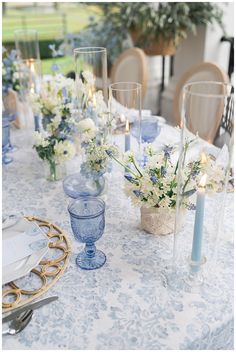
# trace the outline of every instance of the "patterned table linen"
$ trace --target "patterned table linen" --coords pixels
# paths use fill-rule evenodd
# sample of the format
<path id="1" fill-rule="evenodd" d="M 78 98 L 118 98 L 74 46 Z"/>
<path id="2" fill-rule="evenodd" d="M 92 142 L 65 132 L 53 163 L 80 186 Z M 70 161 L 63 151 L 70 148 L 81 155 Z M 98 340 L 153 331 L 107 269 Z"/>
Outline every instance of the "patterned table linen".
<path id="1" fill-rule="evenodd" d="M 132 207 L 122 190 L 122 171 L 115 166 L 112 174 L 108 178 L 108 189 L 105 198 L 107 206 L 106 215 L 106 227 L 104 235 L 96 245 L 107 255 L 107 262 L 101 269 L 93 271 L 83 271 L 75 265 L 76 254 L 84 247 L 73 239 L 67 211 L 68 198 L 64 195 L 61 182 L 52 183 L 45 181 L 42 163 L 38 159 L 35 151 L 31 149 L 28 134 L 20 130 L 13 133 L 12 141 L 19 146 L 19 150 L 13 154 L 14 162 L 3 167 L 3 214 L 19 211 L 47 219 L 62 227 L 69 235 L 72 243 L 73 251 L 68 269 L 58 283 L 43 296 L 58 295 L 60 300 L 37 310 L 29 326 L 17 336 L 3 336 L 3 349 L 160 349 L 233 349 L 233 194 L 227 194 L 224 233 L 219 245 L 219 258 L 216 270 L 218 274 L 212 286 L 205 286 L 199 294 L 190 294 L 180 290 L 173 291 L 166 286 L 165 277 L 162 265 L 172 254 L 172 236 L 157 237 L 146 233 L 139 228 L 139 210 Z M 166 140 L 167 133 L 171 142 L 175 133 L 172 128 L 166 126 L 159 138 Z"/>

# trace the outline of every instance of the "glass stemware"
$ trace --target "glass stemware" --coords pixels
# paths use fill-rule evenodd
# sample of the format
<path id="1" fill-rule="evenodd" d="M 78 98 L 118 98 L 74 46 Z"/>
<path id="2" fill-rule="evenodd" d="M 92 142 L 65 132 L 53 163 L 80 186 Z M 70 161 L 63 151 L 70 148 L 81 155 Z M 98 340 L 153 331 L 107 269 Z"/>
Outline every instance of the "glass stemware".
<path id="1" fill-rule="evenodd" d="M 15 97 L 17 96 L 15 92 L 11 91 L 10 92 L 9 94 L 3 98 L 3 106 L 4 108 L 3 115 L 6 120 L 8 120 L 9 124 L 15 120 L 16 118 L 16 112 L 15 107 L 16 109 Z M 10 138 L 10 126 L 9 128 L 9 132 L 8 143 L 7 152 L 12 153 L 18 150 L 18 148 L 16 145 L 12 145 Z"/>
<path id="2" fill-rule="evenodd" d="M 141 152 L 142 154 L 140 158 L 140 164 L 144 167 L 147 161 L 147 157 L 145 154 L 145 145 L 146 143 L 150 144 L 154 142 L 159 134 L 160 134 L 161 127 L 159 123 L 157 118 L 154 116 L 147 116 L 143 117 L 142 118 L 140 123 L 141 137 Z M 139 123 L 136 121 L 132 124 L 131 129 L 131 135 L 134 136 L 139 142 Z"/>
<path id="3" fill-rule="evenodd" d="M 104 201 L 98 198 L 92 197 L 80 197 L 75 200 L 69 205 L 68 209 L 70 216 L 72 230 L 76 239 L 81 242 L 86 244 L 83 252 L 79 253 L 76 259 L 76 263 L 81 269 L 90 270 L 97 269 L 104 265 L 106 258 L 105 254 L 101 251 L 96 249 L 95 242 L 101 237 L 104 231 L 105 225 L 105 205 Z"/>
<path id="4" fill-rule="evenodd" d="M 10 128 L 10 122 L 8 117 L 3 114 L 2 125 L 2 164 L 8 164 L 14 160 L 6 154 L 9 150 L 9 146 Z"/>
<path id="5" fill-rule="evenodd" d="M 159 126 L 158 121 L 155 117 L 151 116 L 149 117 L 145 117 L 141 119 L 141 142 L 144 143 L 153 143 L 158 135 L 160 134 L 160 124 Z M 139 137 L 139 125 L 136 120 L 135 122 L 131 128 L 131 133 L 138 141 Z"/>

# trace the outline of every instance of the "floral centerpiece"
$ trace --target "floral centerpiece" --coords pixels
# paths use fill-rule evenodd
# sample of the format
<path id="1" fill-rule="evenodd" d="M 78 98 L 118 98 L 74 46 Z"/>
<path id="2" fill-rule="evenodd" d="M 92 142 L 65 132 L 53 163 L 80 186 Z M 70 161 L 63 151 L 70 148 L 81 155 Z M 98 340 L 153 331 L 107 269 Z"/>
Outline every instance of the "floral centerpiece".
<path id="1" fill-rule="evenodd" d="M 34 113 L 42 117 L 42 121 L 41 132 L 35 132 L 35 138 L 36 136 L 34 147 L 41 159 L 47 161 L 49 168 L 49 179 L 56 180 L 64 176 L 58 171 L 59 167 L 62 168 L 65 161 L 70 160 L 75 154 L 75 147 L 73 141 L 73 135 L 76 130 L 77 123 L 74 113 L 75 102 L 76 98 L 75 89 L 75 81 L 58 74 L 53 77 L 53 80 L 49 81 L 44 80 L 41 85 L 41 89 L 39 94 L 32 94 L 31 97 Z"/>
<path id="2" fill-rule="evenodd" d="M 16 50 L 12 50 L 9 54 L 3 47 L 2 58 L 2 89 L 3 95 L 5 95 L 10 91 L 8 90 L 12 90 L 16 92 L 20 91 L 20 86 L 19 75 L 17 71 L 17 55 Z"/>
<path id="3" fill-rule="evenodd" d="M 165 145 L 159 152 L 148 146 L 145 151 L 147 159 L 145 166 L 141 167 L 131 151 L 124 154 L 123 159 L 118 159 L 110 149 L 106 151 L 109 156 L 114 159 L 125 168 L 126 172 L 125 177 L 125 192 L 135 206 L 139 206 L 141 210 L 141 224 L 143 229 L 151 233 L 164 235 L 174 231 L 174 226 L 177 191 L 177 180 L 178 160 L 174 161 L 175 149 L 174 145 Z M 194 160 L 189 162 L 185 171 L 184 177 L 185 181 L 182 190 L 184 207 L 189 210 L 194 209 L 194 205 L 191 201 L 191 198 L 195 193 L 202 174 L 208 169 L 213 170 L 208 178 L 207 189 L 214 190 L 218 187 L 220 179 L 223 179 L 222 171 L 215 163 L 209 155 L 205 155 L 204 159 L 200 156 Z M 185 156 L 192 141 L 192 140 L 185 144 Z"/>
<path id="4" fill-rule="evenodd" d="M 19 98 L 17 93 L 20 91 L 20 82 L 17 64 L 17 55 L 15 50 L 12 50 L 9 54 L 4 47 L 3 49 L 2 58 L 2 101 L 8 117 L 11 120 L 19 118 L 20 112 L 19 110 L 20 106 Z"/>
<path id="5" fill-rule="evenodd" d="M 111 148 L 115 154 L 115 149 L 110 145 L 108 143 L 108 134 L 110 127 L 109 114 L 108 109 L 103 96 L 102 91 L 95 91 L 95 79 L 92 73 L 88 71 L 81 72 L 81 77 L 77 82 L 79 106 L 78 116 L 79 116 L 78 128 L 81 138 L 81 145 L 84 151 L 85 159 L 81 166 L 81 174 L 87 178 L 93 179 L 96 182 L 107 172 L 111 171 L 111 161 L 106 152 L 107 148 Z"/>

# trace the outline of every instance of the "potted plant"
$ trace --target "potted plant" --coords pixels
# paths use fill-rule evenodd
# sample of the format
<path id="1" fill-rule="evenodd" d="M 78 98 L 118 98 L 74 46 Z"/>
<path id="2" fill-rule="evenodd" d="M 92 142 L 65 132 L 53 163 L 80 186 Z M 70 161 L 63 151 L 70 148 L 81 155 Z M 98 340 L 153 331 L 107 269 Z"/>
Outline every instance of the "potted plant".
<path id="1" fill-rule="evenodd" d="M 102 23 L 108 23 L 112 26 L 115 36 L 120 36 L 124 37 L 124 29 L 129 33 L 135 46 L 141 47 L 147 55 L 174 55 L 177 47 L 181 40 L 187 37 L 188 30 L 196 34 L 197 25 L 204 25 L 215 22 L 223 28 L 222 21 L 222 10 L 216 4 L 208 2 L 195 2 L 189 3 L 185 2 L 161 3 L 150 3 L 146 2 L 132 3 L 122 3 L 104 3 L 99 5 L 103 12 Z"/>

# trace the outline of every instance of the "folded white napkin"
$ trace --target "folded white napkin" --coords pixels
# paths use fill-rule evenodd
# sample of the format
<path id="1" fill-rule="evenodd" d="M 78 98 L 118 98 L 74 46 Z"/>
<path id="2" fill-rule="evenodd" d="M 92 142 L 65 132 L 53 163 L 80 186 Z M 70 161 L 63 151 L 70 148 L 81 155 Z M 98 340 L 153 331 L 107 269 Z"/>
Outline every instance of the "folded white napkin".
<path id="1" fill-rule="evenodd" d="M 23 218 L 22 218 L 12 226 L 3 229 L 3 242 L 2 251 L 3 255 L 2 262 L 3 267 L 5 267 L 32 254 L 37 251 L 48 246 L 48 240 L 46 236 L 37 224 L 29 221 Z"/>

